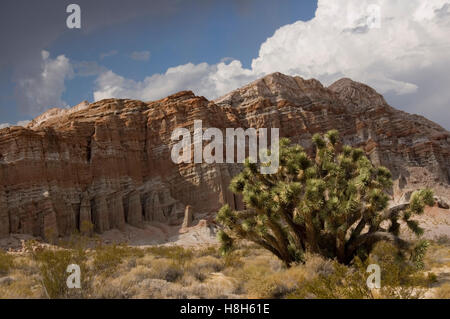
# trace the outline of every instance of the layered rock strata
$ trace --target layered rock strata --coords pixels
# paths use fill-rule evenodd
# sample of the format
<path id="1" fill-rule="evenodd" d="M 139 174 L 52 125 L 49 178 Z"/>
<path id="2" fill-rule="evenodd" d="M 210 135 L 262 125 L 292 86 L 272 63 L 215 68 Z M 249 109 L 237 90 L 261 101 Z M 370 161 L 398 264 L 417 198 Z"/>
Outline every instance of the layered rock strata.
<path id="1" fill-rule="evenodd" d="M 175 128 L 184 127 L 193 132 L 194 120 L 202 120 L 204 129 L 211 127 L 218 128 L 225 132 L 225 128 L 280 128 L 280 135 L 311 149 L 311 135 L 333 129 L 339 130 L 344 143 L 363 148 L 375 164 L 385 165 L 393 171 L 395 182 L 393 193 L 398 199 L 415 189 L 422 187 L 432 187 L 439 196 L 450 199 L 450 133 L 438 125 L 420 116 L 407 114 L 388 105 L 382 96 L 366 85 L 343 78 L 326 88 L 316 80 L 307 80 L 275 73 L 267 76 L 214 101 L 209 101 L 188 91 L 178 93 L 158 101 L 147 102 L 119 99 L 108 99 L 90 104 L 84 103 L 71 110 L 52 110 L 31 122 L 28 127 L 11 127 L 0 130 L 0 238 L 12 233 L 20 233 L 43 237 L 62 236 L 91 228 L 98 233 L 114 228 L 122 229 L 126 223 L 138 227 L 147 221 L 182 225 L 187 204 L 195 214 L 213 212 L 225 203 L 238 208 L 243 205 L 228 189 L 229 180 L 240 170 L 240 164 L 176 164 L 171 161 L 172 133 Z"/>

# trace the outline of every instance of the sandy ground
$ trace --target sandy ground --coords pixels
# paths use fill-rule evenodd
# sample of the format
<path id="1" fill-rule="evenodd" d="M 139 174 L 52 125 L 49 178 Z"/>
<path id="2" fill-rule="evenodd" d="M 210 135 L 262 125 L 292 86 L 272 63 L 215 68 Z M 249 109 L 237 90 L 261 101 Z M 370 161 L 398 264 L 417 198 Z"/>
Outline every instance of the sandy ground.
<path id="1" fill-rule="evenodd" d="M 446 236 L 450 237 L 450 210 L 440 208 L 436 206 L 430 208 L 426 208 L 424 214 L 419 216 L 415 216 L 411 219 L 418 220 L 419 224 L 425 230 L 423 238 L 433 240 L 440 236 Z M 408 238 L 412 235 L 409 231 L 408 233 Z"/>
<path id="2" fill-rule="evenodd" d="M 154 222 L 146 223 L 140 228 L 126 225 L 124 230 L 113 230 L 107 231 L 100 235 L 94 236 L 101 241 L 105 244 L 127 244 L 131 246 L 143 247 L 157 245 L 176 245 L 189 247 L 204 246 L 218 243 L 216 236 L 217 228 L 213 225 L 209 224 L 204 220 L 194 221 L 194 226 L 184 229 L 179 226 L 170 226 L 166 224 Z M 0 239 L 0 248 L 7 250 L 20 250 L 22 247 L 22 242 L 27 240 L 40 239 L 29 235 L 13 234 L 8 237 Z M 68 238 L 62 238 L 62 242 L 70 240 Z"/>
<path id="3" fill-rule="evenodd" d="M 104 241 L 106 243 L 126 243 L 132 246 L 170 245 L 191 246 L 208 245 L 217 243 L 216 236 L 216 228 L 201 221 L 197 221 L 197 225 L 182 230 L 180 226 L 169 226 L 165 224 L 152 222 L 153 223 L 146 223 L 142 228 L 138 228 L 127 225 L 124 231 L 114 230 L 108 231 L 100 236 Z"/>
<path id="4" fill-rule="evenodd" d="M 438 289 L 442 286 L 447 283 L 450 283 L 450 268 L 449 266 L 445 266 L 443 267 L 439 267 L 433 268 L 432 267 L 431 272 L 437 276 L 437 281 L 425 294 L 424 298 L 434 298 Z"/>

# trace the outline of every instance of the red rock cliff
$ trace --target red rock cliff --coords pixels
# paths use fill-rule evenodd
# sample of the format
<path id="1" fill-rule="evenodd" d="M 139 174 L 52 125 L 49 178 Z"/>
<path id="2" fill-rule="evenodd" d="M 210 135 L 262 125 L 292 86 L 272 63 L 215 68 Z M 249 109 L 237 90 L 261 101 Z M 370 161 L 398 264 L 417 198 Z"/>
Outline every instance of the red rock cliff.
<path id="1" fill-rule="evenodd" d="M 450 197 L 450 133 L 438 125 L 422 117 L 399 111 L 389 106 L 381 96 L 368 86 L 343 78 L 326 89 L 320 82 L 274 73 L 214 101 L 209 101 L 190 92 L 181 92 L 161 100 L 147 103 L 133 100 L 107 99 L 92 104 L 84 103 L 70 110 L 53 109 L 31 122 L 27 128 L 13 127 L 0 130 L 0 237 L 13 233 L 24 233 L 44 237 L 69 234 L 87 222 L 92 222 L 96 231 L 101 232 L 113 228 L 122 228 L 127 223 L 139 227 L 145 220 L 172 223 L 181 223 L 186 204 L 191 205 L 196 212 L 215 212 L 223 203 L 240 204 L 227 189 L 229 181 L 239 170 L 239 164 L 174 164 L 171 160 L 171 134 L 176 127 L 185 127 L 192 131 L 194 120 L 203 120 L 203 128 L 212 127 L 223 129 L 230 127 L 280 128 L 280 135 L 290 137 L 292 141 L 310 147 L 312 134 L 334 128 L 340 131 L 344 143 L 364 148 L 374 163 L 389 166 L 395 177 L 394 194 L 398 199 L 410 191 L 424 186 L 433 187 L 440 196 Z"/>

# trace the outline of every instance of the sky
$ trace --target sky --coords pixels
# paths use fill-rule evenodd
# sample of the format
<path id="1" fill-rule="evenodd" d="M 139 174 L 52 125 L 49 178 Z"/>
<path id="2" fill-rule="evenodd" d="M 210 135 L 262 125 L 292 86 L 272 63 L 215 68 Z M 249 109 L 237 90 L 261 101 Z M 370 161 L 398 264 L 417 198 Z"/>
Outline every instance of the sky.
<path id="1" fill-rule="evenodd" d="M 216 98 L 267 74 L 277 72 L 308 78 L 317 78 L 326 86 L 341 78 L 348 77 L 374 87 L 393 106 L 408 112 L 423 115 L 450 130 L 450 0 L 278 0 L 130 0 L 126 1 L 116 0 L 2 0 L 0 6 L 0 127 L 23 124 L 50 108 L 74 106 L 84 100 L 91 102 L 106 98 L 133 98 L 147 101 L 158 99 L 182 90 L 191 90 L 210 99 Z M 72 3 L 78 4 L 81 9 L 81 29 L 68 29 L 66 22 L 68 15 L 65 8 Z"/>

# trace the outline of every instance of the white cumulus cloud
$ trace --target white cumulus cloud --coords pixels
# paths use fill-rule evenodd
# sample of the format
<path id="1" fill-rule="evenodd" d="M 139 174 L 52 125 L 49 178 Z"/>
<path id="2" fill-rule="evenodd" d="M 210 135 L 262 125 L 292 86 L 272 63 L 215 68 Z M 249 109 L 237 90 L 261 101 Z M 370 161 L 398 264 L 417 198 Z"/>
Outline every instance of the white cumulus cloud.
<path id="1" fill-rule="evenodd" d="M 17 81 L 17 96 L 21 107 L 27 114 L 36 115 L 41 113 L 50 107 L 66 107 L 67 103 L 62 100 L 62 95 L 65 90 L 65 80 L 73 76 L 73 68 L 68 58 L 62 55 L 52 59 L 48 51 L 42 51 L 42 57 L 40 67 L 22 75 Z"/>
<path id="2" fill-rule="evenodd" d="M 183 90 L 192 90 L 198 95 L 202 95 L 208 98 L 213 98 L 238 87 L 254 79 L 254 75 L 252 71 L 243 69 L 240 61 L 235 60 L 227 64 L 223 62 L 215 65 L 210 65 L 206 63 L 201 63 L 197 65 L 190 63 L 170 68 L 163 74 L 155 74 L 146 78 L 140 82 L 125 78 L 110 71 L 104 72 L 97 78 L 96 83 L 98 89 L 94 93 L 94 99 L 97 100 L 114 97 L 117 98 L 128 98 L 146 100 L 155 100 L 177 92 Z"/>
<path id="3" fill-rule="evenodd" d="M 142 81 L 131 80 L 109 71 L 103 73 L 98 77 L 94 94 L 95 100 L 112 97 L 123 97 L 147 100 L 161 98 L 176 91 L 189 89 L 200 95 L 210 98 L 215 98 L 252 80 L 269 73 L 278 72 L 310 78 L 317 78 L 327 85 L 342 77 L 348 77 L 369 84 L 386 96 L 393 106 L 409 111 L 422 114 L 449 128 L 450 120 L 448 109 L 450 102 L 450 91 L 448 87 L 450 80 L 450 0 L 349 0 L 345 1 L 327 0 L 319 0 L 315 17 L 309 21 L 300 21 L 281 27 L 261 45 L 258 56 L 252 62 L 250 70 L 243 68 L 241 62 L 236 60 L 210 65 L 205 63 L 183 65 L 168 69 L 166 73 L 149 76 Z"/>
<path id="4" fill-rule="evenodd" d="M 30 121 L 26 120 L 22 121 L 20 121 L 15 124 L 5 123 L 1 123 L 0 125 L 0 129 L 1 129 L 13 126 L 21 126 L 25 127 Z"/>
<path id="5" fill-rule="evenodd" d="M 330 0 L 319 0 L 315 18 L 307 22 L 300 21 L 281 28 L 261 46 L 258 59 L 253 60 L 252 67 L 255 71 L 266 73 L 277 71 L 289 74 L 297 74 L 307 77 L 316 77 L 328 84 L 343 75 L 370 84 L 383 93 L 392 92 L 399 95 L 414 93 L 418 88 L 417 83 L 412 82 L 402 75 L 413 70 L 417 72 L 432 67 L 438 62 L 450 58 L 449 25 L 449 17 L 441 17 L 438 13 L 449 0 L 432 0 L 428 1 L 414 0 L 395 1 L 385 0 L 356 0 L 343 2 Z"/>

